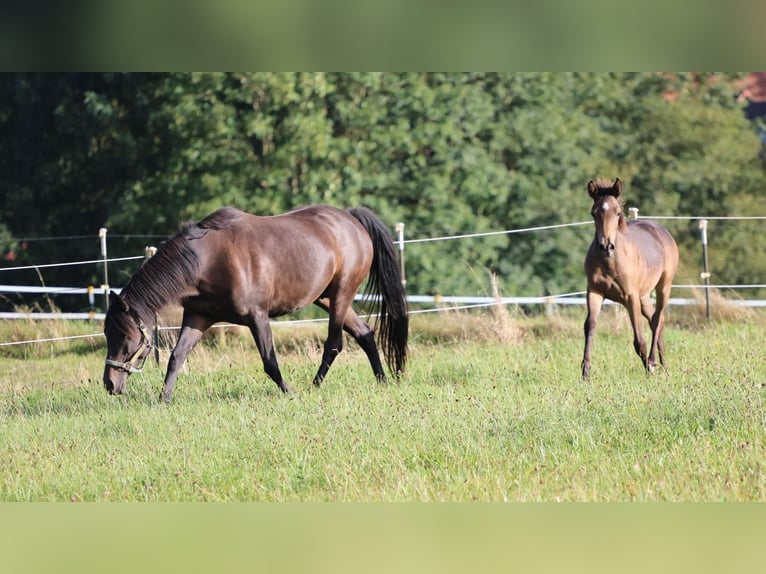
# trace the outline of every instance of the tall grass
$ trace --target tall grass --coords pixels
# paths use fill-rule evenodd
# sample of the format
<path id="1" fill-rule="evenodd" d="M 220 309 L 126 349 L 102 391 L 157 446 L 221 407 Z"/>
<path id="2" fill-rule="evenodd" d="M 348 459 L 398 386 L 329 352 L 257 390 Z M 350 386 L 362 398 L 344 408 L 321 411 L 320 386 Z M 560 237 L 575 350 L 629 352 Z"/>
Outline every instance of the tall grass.
<path id="1" fill-rule="evenodd" d="M 413 316 L 411 368 L 401 382 L 376 383 L 364 354 L 351 342 L 335 362 L 321 390 L 309 385 L 321 355 L 322 326 L 274 328 L 284 376 L 300 391 L 296 399 L 285 398 L 264 374 L 250 337 L 235 330 L 217 331 L 193 352 L 180 378 L 170 407 L 157 401 L 165 366 L 149 365 L 143 374 L 130 376 L 127 395 L 110 398 L 102 388 L 103 342 L 73 351 L 40 349 L 21 355 L 0 354 L 0 500 L 13 501 L 195 501 L 212 500 L 273 501 L 489 501 L 766 500 L 766 357 L 766 317 L 752 310 L 744 319 L 704 321 L 704 310 L 673 308 L 666 334 L 668 369 L 648 376 L 634 353 L 625 311 L 611 306 L 602 314 L 593 351 L 593 371 L 589 382 L 579 380 L 583 316 L 575 311 L 528 318 L 513 308 L 504 316 L 444 310 L 435 317 Z"/>

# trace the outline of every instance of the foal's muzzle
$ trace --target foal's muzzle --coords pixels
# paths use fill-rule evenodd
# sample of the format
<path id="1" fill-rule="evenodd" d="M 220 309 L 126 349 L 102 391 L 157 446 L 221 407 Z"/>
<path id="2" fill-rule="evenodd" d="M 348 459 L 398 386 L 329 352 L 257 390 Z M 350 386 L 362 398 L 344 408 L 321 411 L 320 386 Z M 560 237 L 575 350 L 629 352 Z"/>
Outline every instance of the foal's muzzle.
<path id="1" fill-rule="evenodd" d="M 612 241 L 604 239 L 599 245 L 600 250 L 602 254 L 606 257 L 611 257 L 614 253 L 615 245 Z"/>

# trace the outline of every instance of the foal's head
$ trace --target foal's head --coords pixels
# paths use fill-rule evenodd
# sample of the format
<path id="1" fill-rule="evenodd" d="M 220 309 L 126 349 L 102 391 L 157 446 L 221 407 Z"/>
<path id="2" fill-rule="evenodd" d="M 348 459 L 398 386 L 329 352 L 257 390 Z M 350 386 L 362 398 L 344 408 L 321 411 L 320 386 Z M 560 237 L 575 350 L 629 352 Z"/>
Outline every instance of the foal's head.
<path id="1" fill-rule="evenodd" d="M 590 181 L 587 187 L 590 196 L 594 202 L 591 212 L 596 228 L 596 243 L 601 253 L 606 257 L 610 257 L 614 254 L 616 237 L 618 230 L 624 228 L 626 224 L 623 212 L 623 203 L 620 199 L 622 188 L 622 181 L 618 177 L 612 183 L 604 180 Z"/>

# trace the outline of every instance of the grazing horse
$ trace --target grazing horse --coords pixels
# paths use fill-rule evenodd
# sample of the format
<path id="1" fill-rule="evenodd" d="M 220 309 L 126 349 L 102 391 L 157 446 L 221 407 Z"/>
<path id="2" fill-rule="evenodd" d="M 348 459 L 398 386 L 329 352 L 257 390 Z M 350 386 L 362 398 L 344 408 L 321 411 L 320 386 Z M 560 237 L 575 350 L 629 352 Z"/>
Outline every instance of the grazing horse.
<path id="1" fill-rule="evenodd" d="M 378 340 L 386 356 L 389 368 L 396 377 L 403 372 L 407 358 L 408 310 L 398 260 L 390 230 L 367 208 L 338 209 L 327 206 L 309 206 L 276 216 L 257 216 L 228 207 L 217 210 L 200 222 L 187 224 L 136 271 L 120 294 L 111 293 L 104 326 L 107 348 L 103 383 L 110 394 L 123 394 L 129 374 L 140 371 L 153 346 L 150 332 L 155 322 L 155 314 L 167 304 L 178 303 L 184 308 L 181 330 L 169 360 L 160 399 L 169 402 L 180 367 L 203 333 L 216 322 L 224 321 L 249 327 L 267 373 L 283 392 L 293 392 L 278 369 L 269 318 L 287 314 L 313 303 L 329 313 L 329 325 L 322 360 L 313 382 L 318 387 L 343 345 L 343 329 L 351 335 L 365 352 L 377 379 L 386 380 L 372 328 L 350 307 L 361 284 L 369 276 L 365 291 L 377 316 Z"/>
<path id="2" fill-rule="evenodd" d="M 613 183 L 602 180 L 588 182 L 587 190 L 594 203 L 591 211 L 595 224 L 595 237 L 588 250 L 584 265 L 587 278 L 587 317 L 584 324 L 585 344 L 582 365 L 582 378 L 588 378 L 591 365 L 591 347 L 597 321 L 605 297 L 627 307 L 634 334 L 634 348 L 649 373 L 656 369 L 656 354 L 658 353 L 661 364 L 665 365 L 663 338 L 664 312 L 669 300 L 673 278 L 678 266 L 679 257 L 677 245 L 669 232 L 658 223 L 648 220 L 626 221 L 621 198 L 622 183 L 618 177 Z M 653 334 L 649 354 L 641 331 L 639 315 L 643 315 L 649 322 Z M 652 304 L 650 293 L 655 289 L 656 309 Z"/>

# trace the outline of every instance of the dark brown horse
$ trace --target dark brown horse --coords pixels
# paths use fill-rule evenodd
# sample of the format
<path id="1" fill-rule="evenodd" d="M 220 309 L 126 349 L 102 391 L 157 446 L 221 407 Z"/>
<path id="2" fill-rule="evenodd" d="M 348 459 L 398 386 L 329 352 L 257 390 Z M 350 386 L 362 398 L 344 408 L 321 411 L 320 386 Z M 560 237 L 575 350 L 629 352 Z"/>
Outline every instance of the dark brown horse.
<path id="1" fill-rule="evenodd" d="M 407 357 L 408 313 L 398 260 L 390 231 L 368 208 L 342 210 L 327 206 L 310 206 L 275 216 L 256 216 L 231 208 L 222 208 L 200 222 L 185 225 L 180 232 L 162 245 L 154 256 L 139 268 L 119 295 L 111 293 L 104 329 L 108 345 L 103 384 L 111 394 L 123 393 L 128 375 L 141 369 L 152 348 L 151 331 L 156 313 L 167 304 L 180 303 L 184 309 L 181 331 L 168 363 L 161 399 L 169 402 L 180 366 L 204 332 L 219 320 L 250 327 L 266 373 L 285 392 L 293 392 L 282 376 L 275 353 L 269 319 L 314 303 L 329 313 L 329 327 L 320 366 L 312 383 L 319 386 L 343 345 L 342 329 L 349 333 L 365 351 L 377 379 L 386 379 L 372 329 L 350 308 L 360 286 L 369 275 L 366 292 L 377 315 L 378 340 L 384 350 L 390 371 L 398 376 L 404 370 Z"/>
<path id="2" fill-rule="evenodd" d="M 591 346 L 598 317 L 605 297 L 623 305 L 628 309 L 634 335 L 634 347 L 648 372 L 653 372 L 656 367 L 656 353 L 664 366 L 664 351 L 663 338 L 664 312 L 669 300 L 672 283 L 679 261 L 678 248 L 671 234 L 661 224 L 648 220 L 626 221 L 621 200 L 622 182 L 617 178 L 614 182 L 590 181 L 587 186 L 588 192 L 594 203 L 591 211 L 595 224 L 595 237 L 586 255 L 585 268 L 587 279 L 587 317 L 584 324 L 585 344 L 581 375 L 586 379 L 590 371 Z M 651 348 L 648 354 L 640 325 L 640 314 L 649 321 L 652 334 Z M 656 297 L 656 309 L 652 303 L 650 294 L 654 289 Z"/>

